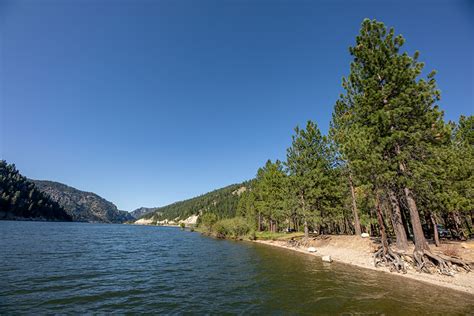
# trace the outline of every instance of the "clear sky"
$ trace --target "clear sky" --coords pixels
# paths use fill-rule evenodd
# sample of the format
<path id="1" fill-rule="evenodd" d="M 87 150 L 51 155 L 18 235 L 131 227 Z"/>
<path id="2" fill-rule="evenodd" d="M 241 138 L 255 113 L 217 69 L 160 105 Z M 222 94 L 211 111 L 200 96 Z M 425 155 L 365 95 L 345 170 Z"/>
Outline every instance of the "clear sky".
<path id="1" fill-rule="evenodd" d="M 142 206 L 160 206 L 197 195 L 223 186 L 252 178 L 267 159 L 284 159 L 294 126 L 313 119 L 326 133 L 334 103 L 341 91 L 341 78 L 348 73 L 350 60 L 348 47 L 353 43 L 364 18 L 376 18 L 405 36 L 408 52 L 419 49 L 427 70 L 438 69 L 438 85 L 442 92 L 441 106 L 447 119 L 455 120 L 462 114 L 473 114 L 474 66 L 474 1 L 292 1 L 202 0 L 150 1 L 142 0 L 0 1 L 0 157 L 16 165 L 26 177 L 59 181 L 80 189 L 94 192 L 113 202 L 121 209 L 130 210 Z"/>

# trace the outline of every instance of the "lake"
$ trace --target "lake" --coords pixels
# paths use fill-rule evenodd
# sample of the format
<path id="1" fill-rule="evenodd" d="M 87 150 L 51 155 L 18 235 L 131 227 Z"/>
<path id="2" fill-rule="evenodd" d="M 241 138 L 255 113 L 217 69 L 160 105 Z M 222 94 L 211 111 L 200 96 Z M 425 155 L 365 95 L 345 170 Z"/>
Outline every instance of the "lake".
<path id="1" fill-rule="evenodd" d="M 378 315 L 465 314 L 474 312 L 474 297 L 469 295 L 386 274 L 353 267 L 338 263 L 324 264 L 320 258 L 260 244 L 213 239 L 176 228 L 166 227 L 101 224 L 0 221 L 0 313 L 131 313 L 150 312 L 154 313 L 235 314 L 369 314 Z"/>

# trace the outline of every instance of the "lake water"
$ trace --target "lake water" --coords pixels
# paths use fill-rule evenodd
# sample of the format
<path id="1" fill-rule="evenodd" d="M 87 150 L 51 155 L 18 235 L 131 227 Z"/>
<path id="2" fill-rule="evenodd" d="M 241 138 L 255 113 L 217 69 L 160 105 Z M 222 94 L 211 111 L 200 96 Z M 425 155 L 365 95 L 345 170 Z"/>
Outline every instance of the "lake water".
<path id="1" fill-rule="evenodd" d="M 369 314 L 378 315 L 465 314 L 474 312 L 474 296 L 388 275 L 336 263 L 324 264 L 319 258 L 259 244 L 218 240 L 201 236 L 197 233 L 185 232 L 176 228 L 101 224 L 0 221 L 0 314 L 11 313 L 133 313 L 148 312 L 152 313 L 237 314 Z"/>

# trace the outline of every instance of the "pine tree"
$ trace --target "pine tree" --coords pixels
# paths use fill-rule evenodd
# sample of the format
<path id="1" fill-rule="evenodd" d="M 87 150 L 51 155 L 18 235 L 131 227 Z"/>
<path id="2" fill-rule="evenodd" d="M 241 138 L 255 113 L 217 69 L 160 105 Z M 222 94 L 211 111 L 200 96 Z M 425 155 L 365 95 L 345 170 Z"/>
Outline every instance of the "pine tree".
<path id="1" fill-rule="evenodd" d="M 278 223 L 281 222 L 284 217 L 284 211 L 285 203 L 284 190 L 286 174 L 284 172 L 282 163 L 278 160 L 274 163 L 269 159 L 264 166 L 258 170 L 255 184 L 256 206 L 259 219 L 259 230 L 261 230 L 261 217 L 267 218 L 270 231 L 276 232 L 278 229 Z"/>
<path id="2" fill-rule="evenodd" d="M 350 109 L 356 123 L 369 131 L 372 137 L 370 148 L 376 151 L 376 160 L 380 162 L 378 186 L 384 185 L 391 191 L 398 187 L 402 188 L 409 208 L 417 252 L 427 248 L 413 191 L 412 173 L 417 169 L 412 162 L 421 160 L 423 156 L 415 154 L 425 151 L 441 118 L 441 112 L 433 105 L 440 97 L 433 77 L 434 73 L 429 74 L 428 81 L 418 79 L 424 65 L 418 61 L 418 52 L 412 58 L 406 53 L 399 53 L 405 41 L 401 35 L 395 36 L 393 28 L 388 31 L 384 24 L 376 21 L 364 20 L 355 46 L 350 48 L 350 52 L 354 59 L 351 65 L 351 73 L 343 84 L 347 94 L 339 101 Z"/>
<path id="3" fill-rule="evenodd" d="M 291 185 L 293 186 L 296 192 L 298 203 L 299 215 L 303 218 L 305 237 L 309 236 L 308 220 L 312 217 L 317 216 L 324 217 L 324 211 L 327 210 L 327 204 L 331 182 L 329 173 L 330 167 L 328 141 L 326 137 L 322 135 L 315 123 L 308 121 L 305 129 L 295 128 L 295 134 L 292 138 L 292 145 L 287 151 L 287 168 L 292 181 Z M 319 221 L 320 228 L 322 223 Z"/>

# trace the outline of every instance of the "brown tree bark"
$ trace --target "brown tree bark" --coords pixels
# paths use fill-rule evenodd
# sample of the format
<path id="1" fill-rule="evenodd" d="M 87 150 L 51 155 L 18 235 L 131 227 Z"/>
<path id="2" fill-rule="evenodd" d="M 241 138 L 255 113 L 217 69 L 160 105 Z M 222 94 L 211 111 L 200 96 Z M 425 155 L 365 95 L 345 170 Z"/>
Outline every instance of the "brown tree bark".
<path id="1" fill-rule="evenodd" d="M 468 220 L 468 216 L 464 216 L 464 221 L 466 229 L 467 228 L 469 236 L 472 236 L 473 232 L 472 234 L 472 229 L 470 225 Z"/>
<path id="2" fill-rule="evenodd" d="M 440 245 L 439 236 L 437 227 L 437 223 L 435 218 L 432 213 L 430 213 L 430 217 L 433 227 L 433 234 L 436 247 L 439 247 Z"/>
<path id="3" fill-rule="evenodd" d="M 358 215 L 358 211 L 356 201 L 355 191 L 354 189 L 352 177 L 351 173 L 349 171 L 349 180 L 351 192 L 352 202 L 352 208 L 354 220 L 355 234 L 360 237 L 361 233 L 361 227 Z"/>
<path id="4" fill-rule="evenodd" d="M 410 215 L 411 223 L 413 231 L 415 247 L 415 253 L 422 254 L 425 249 L 429 251 L 429 247 L 424 236 L 419 215 L 419 212 L 417 208 L 416 202 L 411 191 L 407 186 L 403 190 L 408 207 Z M 402 174 L 406 174 L 406 169 L 404 164 L 401 161 L 399 164 L 399 169 Z M 400 147 L 397 145 L 395 149 L 396 153 L 400 155 Z"/>
<path id="5" fill-rule="evenodd" d="M 390 202 L 392 207 L 391 218 L 392 223 L 394 231 L 396 236 L 396 240 L 397 248 L 401 250 L 407 250 L 408 246 L 408 243 L 406 234 L 401 213 L 399 202 L 395 193 L 395 192 L 390 189 L 389 188 L 388 193 Z"/>
<path id="6" fill-rule="evenodd" d="M 412 193 L 409 188 L 405 187 L 404 190 L 405 197 L 407 201 L 413 231 L 415 247 L 415 251 L 421 253 L 425 250 L 429 250 L 429 247 L 424 236 L 417 206 Z"/>
<path id="7" fill-rule="evenodd" d="M 350 226 L 348 222 L 348 221 L 347 217 L 344 217 L 344 234 L 349 234 L 350 230 L 351 232 Z"/>
<path id="8" fill-rule="evenodd" d="M 453 217 L 457 231 L 458 235 L 461 240 L 465 240 L 467 239 L 464 231 L 461 219 L 460 219 L 461 217 L 458 211 L 454 211 L 453 213 Z"/>
<path id="9" fill-rule="evenodd" d="M 383 220 L 383 216 L 380 204 L 379 198 L 380 197 L 376 196 L 376 207 L 377 219 L 379 227 L 383 249 L 383 254 L 386 255 L 388 251 L 388 241 Z"/>

